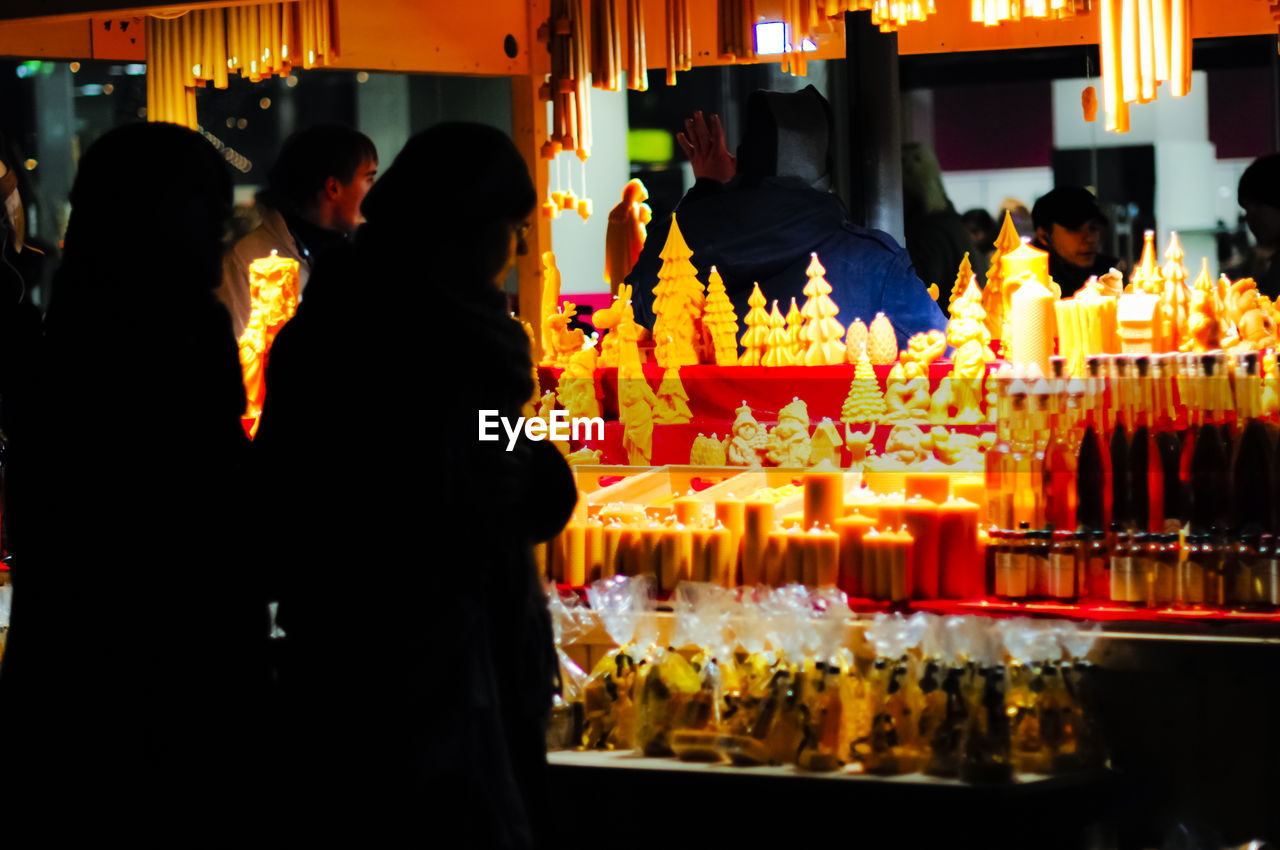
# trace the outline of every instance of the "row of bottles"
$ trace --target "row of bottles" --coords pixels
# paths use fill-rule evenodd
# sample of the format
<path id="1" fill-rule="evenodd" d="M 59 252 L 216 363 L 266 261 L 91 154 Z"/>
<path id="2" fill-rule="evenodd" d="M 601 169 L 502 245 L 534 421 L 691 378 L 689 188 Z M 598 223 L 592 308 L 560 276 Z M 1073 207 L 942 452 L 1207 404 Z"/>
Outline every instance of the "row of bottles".
<path id="1" fill-rule="evenodd" d="M 1090 356 L 1085 379 L 1064 379 L 1061 357 L 1053 359 L 1053 376 L 1017 375 L 1008 365 L 997 372 L 998 398 L 997 441 L 986 455 L 987 519 L 989 526 L 988 591 L 997 597 L 1108 601 L 1130 604 L 1276 607 L 1280 602 L 1273 536 L 1280 532 L 1280 427 L 1263 412 L 1263 385 L 1258 351 L 1231 355 L 1221 351 L 1204 354 Z"/>

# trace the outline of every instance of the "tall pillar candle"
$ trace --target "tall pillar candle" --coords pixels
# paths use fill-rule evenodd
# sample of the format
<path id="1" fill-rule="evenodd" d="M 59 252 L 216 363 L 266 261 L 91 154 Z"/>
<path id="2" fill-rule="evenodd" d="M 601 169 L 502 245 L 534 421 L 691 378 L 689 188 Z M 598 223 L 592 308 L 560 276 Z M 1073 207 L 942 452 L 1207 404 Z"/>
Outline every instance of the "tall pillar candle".
<path id="1" fill-rule="evenodd" d="M 773 587 L 780 587 L 792 581 L 790 577 L 791 567 L 790 559 L 802 557 L 801 549 L 790 545 L 791 540 L 797 533 L 794 528 L 784 528 L 776 522 L 768 535 L 763 567 L 765 583 Z M 798 566 L 795 572 L 800 572 Z"/>
<path id="2" fill-rule="evenodd" d="M 938 598 L 939 586 L 939 564 L 938 507 L 936 503 L 920 497 L 906 499 L 904 507 L 904 522 L 913 539 L 913 561 L 914 567 L 910 598 L 925 600 Z"/>
<path id="3" fill-rule="evenodd" d="M 1039 280 L 1029 279 L 1013 293 L 1010 314 L 1010 325 L 1012 336 L 1009 360 L 1015 363 L 1026 365 L 1036 364 L 1041 370 L 1041 374 L 1047 377 L 1050 373 L 1050 358 L 1053 353 L 1055 320 L 1053 295 Z"/>
<path id="4" fill-rule="evenodd" d="M 690 531 L 691 535 L 692 555 L 690 573 L 690 580 L 698 582 L 710 581 L 709 553 L 712 530 L 704 527 L 693 527 Z"/>
<path id="5" fill-rule="evenodd" d="M 974 599 L 983 596 L 983 562 L 979 556 L 978 539 L 979 504 L 963 499 L 950 499 L 939 506 L 939 520 L 938 535 L 940 558 L 940 599 Z"/>
<path id="6" fill-rule="evenodd" d="M 690 529 L 683 525 L 677 524 L 671 527 L 662 528 L 659 537 L 658 573 L 659 577 L 659 588 L 665 592 L 672 593 L 679 582 L 691 579 L 692 541 Z"/>
<path id="7" fill-rule="evenodd" d="M 839 550 L 840 556 L 838 586 L 850 597 L 870 597 L 870 586 L 863 581 L 863 562 L 864 558 L 863 537 L 876 525 L 874 520 L 859 513 L 853 514 L 836 520 L 834 529 L 839 537 Z"/>
<path id="8" fill-rule="evenodd" d="M 586 561 L 586 580 L 588 584 L 603 577 L 603 566 L 605 554 L 604 533 L 604 526 L 599 520 L 593 519 L 585 522 Z"/>
<path id="9" fill-rule="evenodd" d="M 774 503 L 769 501 L 754 500 L 744 503 L 744 529 L 742 567 L 742 582 L 744 586 L 754 586 L 765 581 L 764 568 L 764 556 L 773 522 Z"/>
<path id="10" fill-rule="evenodd" d="M 804 583 L 811 587 L 836 586 L 839 575 L 840 536 L 829 528 L 813 527 L 804 534 L 804 554 L 803 569 Z"/>
<path id="11" fill-rule="evenodd" d="M 887 541 L 884 535 L 877 528 L 872 528 L 862 538 L 862 581 L 863 595 L 874 600 L 885 599 L 888 593 L 882 589 L 887 586 L 887 581 L 881 577 L 888 574 L 884 572 L 883 555 Z"/>
<path id="12" fill-rule="evenodd" d="M 893 602 L 904 602 L 910 599 L 914 581 L 914 538 L 905 528 L 887 536 L 891 542 L 888 548 L 890 555 L 888 562 L 889 592 L 888 599 Z"/>
<path id="13" fill-rule="evenodd" d="M 701 524 L 703 517 L 704 503 L 698 499 L 691 496 L 677 497 L 673 502 L 674 511 L 678 522 L 690 527 Z"/>
<path id="14" fill-rule="evenodd" d="M 659 562 L 661 551 L 661 543 L 664 529 L 657 523 L 652 521 L 640 527 L 638 535 L 639 546 L 637 547 L 636 570 L 632 575 L 652 575 L 659 583 L 659 588 L 664 589 L 661 583 L 661 574 Z"/>
<path id="15" fill-rule="evenodd" d="M 563 562 L 562 583 L 571 587 L 580 587 L 586 584 L 586 526 L 578 520 L 573 520 L 568 523 L 561 536 L 563 540 Z"/>
<path id="16" fill-rule="evenodd" d="M 615 521 L 611 521 L 603 526 L 603 557 L 601 569 L 601 578 L 609 578 L 623 573 L 623 568 L 620 562 L 622 557 L 621 548 L 621 543 L 623 535 L 623 528 L 621 524 Z"/>
<path id="17" fill-rule="evenodd" d="M 945 502 L 950 495 L 952 474 L 947 472 L 906 472 L 905 477 L 905 494 L 907 498 L 918 497 L 937 503 Z"/>
<path id="18" fill-rule="evenodd" d="M 707 555 L 710 582 L 725 587 L 733 587 L 737 560 L 737 547 L 733 534 L 721 524 L 717 524 L 710 532 Z"/>
<path id="19" fill-rule="evenodd" d="M 1009 281 L 1027 274 L 1032 275 L 1046 287 L 1050 279 L 1049 270 L 1049 254 L 1026 243 L 1022 243 L 1002 257 L 1002 271 L 1004 280 Z"/>
<path id="20" fill-rule="evenodd" d="M 839 472 L 808 473 L 804 479 L 804 505 L 803 528 L 807 530 L 816 524 L 820 526 L 831 526 L 843 513 L 843 495 L 844 475 Z"/>
<path id="21" fill-rule="evenodd" d="M 737 584 L 742 557 L 744 529 L 744 502 L 730 495 L 728 498 L 715 500 L 715 520 L 729 532 L 733 549 L 734 567 L 729 586 L 733 586 Z"/>

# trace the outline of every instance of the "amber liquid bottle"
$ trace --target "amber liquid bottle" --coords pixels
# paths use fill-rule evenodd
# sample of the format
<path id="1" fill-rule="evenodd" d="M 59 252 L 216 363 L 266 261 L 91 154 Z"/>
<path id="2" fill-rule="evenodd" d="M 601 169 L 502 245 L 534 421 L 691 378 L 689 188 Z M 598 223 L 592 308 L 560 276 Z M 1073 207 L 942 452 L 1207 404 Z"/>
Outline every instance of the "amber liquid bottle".
<path id="1" fill-rule="evenodd" d="M 1258 352 L 1246 352 L 1238 357 L 1236 377 L 1236 436 L 1233 448 L 1231 481 L 1234 531 L 1237 535 L 1260 534 L 1268 528 L 1271 515 L 1270 447 L 1265 424 L 1261 418 L 1261 384 Z"/>
<path id="2" fill-rule="evenodd" d="M 1128 400 L 1131 389 L 1129 378 L 1129 361 L 1122 356 L 1111 360 L 1112 370 L 1109 376 L 1111 406 L 1114 414 L 1112 430 L 1109 436 L 1109 449 L 1111 465 L 1112 521 L 1124 528 L 1130 528 L 1135 524 L 1130 500 L 1130 444 L 1128 430 L 1131 424 L 1128 418 L 1131 409 Z"/>
<path id="3" fill-rule="evenodd" d="M 1128 454 L 1129 468 L 1129 508 L 1134 527 L 1140 531 L 1159 532 L 1163 530 L 1163 492 L 1162 465 L 1152 423 L 1154 404 L 1153 383 L 1149 357 L 1141 355 L 1134 358 L 1130 366 L 1130 391 L 1128 395 L 1129 410 L 1128 416 L 1132 431 Z"/>
<path id="4" fill-rule="evenodd" d="M 1076 464 L 1077 476 L 1076 489 L 1078 525 L 1087 530 L 1105 531 L 1111 521 L 1111 473 L 1109 448 L 1106 441 L 1105 410 L 1105 380 L 1101 358 L 1091 355 L 1087 360 L 1088 377 L 1084 399 L 1084 429 L 1080 440 Z"/>
<path id="5" fill-rule="evenodd" d="M 1183 502 L 1184 485 L 1181 476 L 1181 462 L 1182 444 L 1177 422 L 1178 416 L 1174 403 L 1174 378 L 1177 368 L 1176 354 L 1151 357 L 1155 393 L 1154 428 L 1154 438 L 1161 468 L 1163 514 L 1164 518 L 1163 532 L 1177 532 L 1187 519 Z"/>
<path id="6" fill-rule="evenodd" d="M 1207 402 L 1209 409 L 1205 411 L 1197 431 L 1188 471 L 1191 528 L 1193 532 L 1219 534 L 1226 530 L 1226 507 L 1229 503 L 1227 482 L 1228 458 L 1222 439 L 1222 435 L 1213 406 L 1213 382 L 1217 376 L 1217 358 L 1210 353 L 1199 358 L 1203 376 L 1199 385 L 1204 394 L 1197 393 L 1202 403 Z"/>
<path id="7" fill-rule="evenodd" d="M 1013 520 L 1009 527 L 1017 527 L 1024 523 L 1030 527 L 1036 527 L 1037 506 L 1041 498 L 1037 487 L 1039 480 L 1037 475 L 1035 435 L 1028 407 L 1028 388 L 1022 380 L 1016 379 L 1008 386 L 1011 405 L 1011 429 L 1010 452 L 1003 465 L 1002 474 L 1002 485 L 1009 481 L 1013 487 L 1009 497 L 1012 506 Z"/>
<path id="8" fill-rule="evenodd" d="M 1204 383 L 1201 358 L 1198 354 L 1185 354 L 1180 357 L 1182 373 L 1179 385 L 1179 394 L 1182 407 L 1186 410 L 1187 422 L 1181 434 L 1182 451 L 1180 462 L 1179 477 L 1182 485 L 1180 505 L 1186 521 L 1190 521 L 1194 503 L 1191 487 L 1191 469 L 1196 445 L 1201 428 L 1206 420 L 1203 387 Z"/>
<path id="9" fill-rule="evenodd" d="M 984 455 L 984 480 L 987 500 L 985 522 L 997 528 L 1006 529 L 1014 527 L 1012 504 L 1013 483 L 1010 458 L 1011 451 L 1012 403 L 1009 392 L 1012 368 L 1006 365 L 1000 369 L 992 379 L 997 381 L 997 402 L 996 441 Z"/>
<path id="10" fill-rule="evenodd" d="M 1044 461 L 1044 485 L 1042 489 L 1046 497 L 1046 521 L 1058 530 L 1073 531 L 1077 525 L 1078 497 L 1077 464 L 1083 437 L 1082 431 L 1084 383 L 1076 378 L 1069 381 L 1059 380 L 1052 395 L 1056 402 L 1051 438 Z"/>

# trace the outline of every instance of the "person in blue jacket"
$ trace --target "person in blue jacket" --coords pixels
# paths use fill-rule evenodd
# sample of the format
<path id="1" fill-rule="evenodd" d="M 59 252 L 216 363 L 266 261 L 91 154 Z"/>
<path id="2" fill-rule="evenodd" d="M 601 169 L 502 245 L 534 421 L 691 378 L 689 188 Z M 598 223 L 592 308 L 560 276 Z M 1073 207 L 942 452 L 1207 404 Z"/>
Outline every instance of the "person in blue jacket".
<path id="1" fill-rule="evenodd" d="M 747 100 L 745 132 L 736 158 L 728 153 L 718 117 L 695 114 L 676 138 L 692 163 L 696 182 L 676 206 L 675 215 L 703 282 L 712 265 L 719 270 L 739 321 L 748 311 L 747 300 L 756 281 L 770 303 L 776 299 L 785 313 L 793 296 L 803 305 L 810 253 L 816 253 L 823 266 L 843 323 L 859 318 L 868 323 L 881 311 L 892 320 L 901 349 L 912 334 L 946 327 L 946 318 L 915 273 L 909 255 L 888 233 L 852 224 L 840 200 L 830 192 L 831 121 L 829 104 L 812 85 L 796 93 L 756 91 Z M 628 278 L 636 320 L 650 329 L 654 323 L 653 292 L 661 262 L 659 255 L 670 229 L 670 216 L 650 225 L 644 250 Z"/>

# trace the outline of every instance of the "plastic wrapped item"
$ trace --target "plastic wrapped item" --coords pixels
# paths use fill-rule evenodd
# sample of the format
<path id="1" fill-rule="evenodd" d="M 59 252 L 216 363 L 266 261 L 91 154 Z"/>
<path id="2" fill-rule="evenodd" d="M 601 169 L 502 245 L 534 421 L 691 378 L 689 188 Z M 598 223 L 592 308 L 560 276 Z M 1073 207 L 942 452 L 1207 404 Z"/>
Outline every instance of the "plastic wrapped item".
<path id="1" fill-rule="evenodd" d="M 747 655 L 734 667 L 733 676 L 723 679 L 723 706 L 721 714 L 721 734 L 717 737 L 715 746 L 721 758 L 739 766 L 759 765 L 769 763 L 769 754 L 764 742 L 779 704 L 775 679 L 779 672 L 778 653 L 767 644 L 771 624 L 765 599 L 774 592 L 766 587 L 740 589 L 730 608 L 735 627 L 735 639 Z"/>
<path id="2" fill-rule="evenodd" d="M 914 660 L 905 653 L 920 642 L 927 623 L 922 619 L 905 620 L 900 614 L 887 615 L 879 614 L 867 631 L 867 638 L 875 648 L 877 656 L 868 677 L 868 695 L 873 718 L 869 739 L 855 743 L 854 749 L 866 772 L 881 775 L 898 775 L 920 771 L 926 763 L 927 753 L 920 737 L 919 724 L 924 704 Z"/>
<path id="3" fill-rule="evenodd" d="M 930 746 L 930 755 L 924 771 L 929 775 L 951 778 L 958 777 L 963 753 L 963 739 L 969 716 L 969 706 L 964 692 L 975 672 L 972 662 L 975 634 L 984 628 L 982 621 L 974 617 L 950 617 L 932 621 L 924 649 L 926 671 L 921 680 L 921 689 L 926 698 L 925 714 L 922 718 L 921 731 Z M 933 662 L 930 643 L 936 644 L 937 660 Z"/>
<path id="4" fill-rule="evenodd" d="M 728 621 L 735 598 L 729 590 L 711 583 L 682 582 L 677 588 L 673 602 L 676 624 L 673 646 L 679 649 L 698 648 L 689 662 L 699 679 L 699 689 L 678 712 L 670 717 L 671 727 L 666 732 L 670 749 L 679 759 L 691 761 L 721 761 L 723 757 L 716 745 L 721 729 L 726 681 L 733 688 L 739 679 L 728 630 Z"/>
<path id="5" fill-rule="evenodd" d="M 841 688 L 843 677 L 839 650 L 843 642 L 849 610 L 845 594 L 834 587 L 824 587 L 810 595 L 807 627 L 802 631 L 805 660 L 796 684 L 799 690 L 798 701 L 801 707 L 802 739 L 796 758 L 797 765 L 805 770 L 830 771 L 840 768 L 847 757 L 840 747 L 845 706 L 845 689 Z"/>
<path id="6" fill-rule="evenodd" d="M 1004 646 L 1010 658 L 1007 677 L 1006 710 L 1010 722 L 1011 756 L 1015 770 L 1021 773 L 1049 774 L 1052 770 L 1053 754 L 1051 740 L 1060 744 L 1062 734 L 1059 707 L 1053 693 L 1047 692 L 1050 675 L 1046 677 L 1045 668 L 1050 655 L 1061 655 L 1056 638 L 1051 630 L 1024 618 L 1001 622 Z"/>
<path id="7" fill-rule="evenodd" d="M 584 632 L 583 623 L 577 615 L 581 607 L 577 595 L 562 596 L 553 584 L 547 587 L 548 607 L 551 617 L 553 636 L 559 663 L 558 670 L 558 686 L 554 695 L 547 735 L 547 750 L 576 748 L 582 740 L 584 711 L 583 706 L 583 694 L 588 677 L 581 667 L 569 657 L 564 648 L 578 640 Z"/>
<path id="8" fill-rule="evenodd" d="M 1095 724 L 1092 698 L 1095 686 L 1093 665 L 1085 659 L 1097 636 L 1097 626 L 1085 629 L 1074 623 L 1064 622 L 1058 624 L 1055 630 L 1059 642 L 1068 659 L 1061 664 L 1059 669 L 1062 685 L 1069 699 L 1070 722 L 1074 733 L 1069 740 L 1064 740 L 1055 757 L 1055 770 L 1061 772 L 1077 770 L 1095 770 L 1106 766 L 1107 757 L 1101 736 Z"/>
<path id="9" fill-rule="evenodd" d="M 976 783 L 998 783 L 1012 781 L 1014 774 L 1011 753 L 1010 723 L 1006 710 L 1006 670 L 1003 663 L 999 636 L 993 627 L 975 630 L 971 647 L 975 668 L 964 689 L 968 708 L 960 770 L 961 780 Z"/>
<path id="10" fill-rule="evenodd" d="M 654 608 L 654 586 L 651 576 L 615 577 L 596 581 L 587 590 L 589 604 L 599 615 L 606 631 L 619 646 L 596 664 L 583 689 L 584 720 L 583 747 L 590 749 L 630 749 L 635 745 L 637 676 L 646 664 L 646 649 L 650 646 L 652 633 L 643 633 L 639 628 L 644 614 Z"/>

